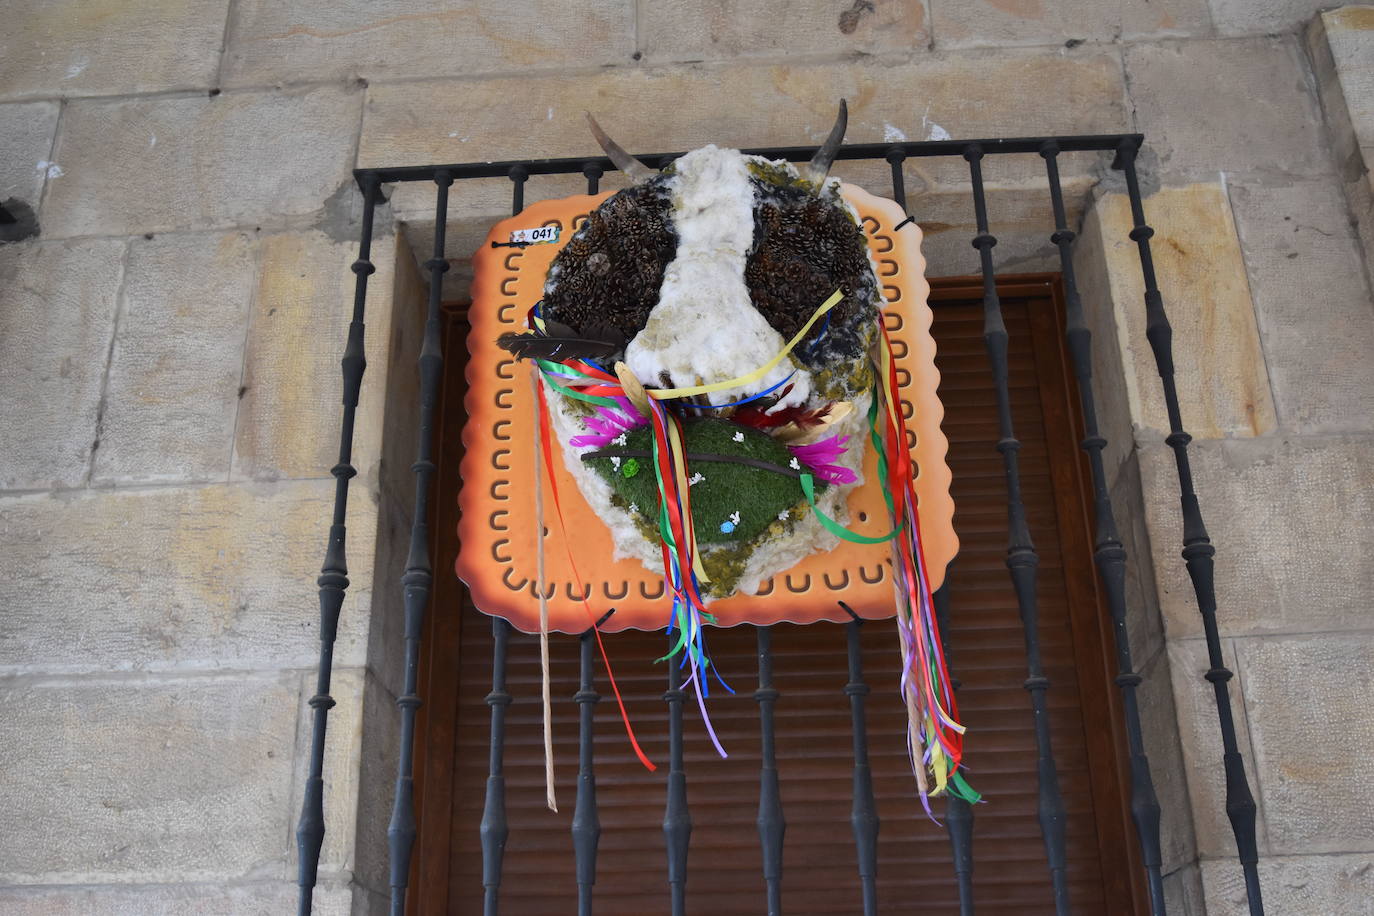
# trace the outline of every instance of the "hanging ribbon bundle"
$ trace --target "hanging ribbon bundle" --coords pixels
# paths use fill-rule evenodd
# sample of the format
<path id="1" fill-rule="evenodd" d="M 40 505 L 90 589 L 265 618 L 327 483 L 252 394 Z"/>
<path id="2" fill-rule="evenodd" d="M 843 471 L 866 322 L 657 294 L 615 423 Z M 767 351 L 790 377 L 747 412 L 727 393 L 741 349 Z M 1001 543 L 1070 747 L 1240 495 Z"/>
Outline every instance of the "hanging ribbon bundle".
<path id="1" fill-rule="evenodd" d="M 960 773 L 965 728 L 958 720 L 957 705 L 945 660 L 921 541 L 918 505 L 914 484 L 915 472 L 907 446 L 907 431 L 901 408 L 890 338 L 880 318 L 877 389 L 870 413 L 871 437 L 879 457 L 880 479 L 893 520 L 894 539 L 892 557 L 897 596 L 897 624 L 904 661 L 900 690 L 908 711 L 908 743 L 924 809 L 930 814 L 929 796 L 947 792 L 973 804 L 981 798 Z"/>
<path id="2" fill-rule="evenodd" d="M 710 688 L 705 674 L 714 667 L 706 653 L 704 625 L 715 621 L 705 608 L 698 582 L 709 580 L 701 562 L 694 529 L 682 428 L 679 418 L 671 414 L 661 402 L 652 399 L 649 403 L 653 436 L 653 462 L 659 494 L 659 527 L 666 579 L 673 593 L 667 632 L 679 631 L 676 643 L 659 661 L 670 661 L 682 653 L 681 665 L 691 669 L 686 683 L 691 685 L 710 739 L 720 756 L 728 757 L 713 728 L 704 702 Z M 730 694 L 735 692 L 715 672 L 719 682 Z"/>
<path id="3" fill-rule="evenodd" d="M 972 803 L 980 799 L 961 773 L 963 735 L 933 606 L 929 578 L 921 542 L 915 478 L 890 341 L 878 317 L 876 381 L 868 417 L 870 438 L 877 455 L 879 483 L 893 523 L 885 535 L 859 535 L 827 515 L 818 504 L 815 468 L 799 472 L 801 488 L 820 525 L 835 536 L 858 544 L 891 544 L 899 641 L 903 660 L 900 694 L 908 713 L 908 746 L 923 807 L 930 813 L 929 797 L 949 793 Z M 724 381 L 681 388 L 644 389 L 622 363 L 612 373 L 588 358 L 557 359 L 557 346 L 545 347 L 548 359 L 530 353 L 550 388 L 562 395 L 603 409 L 587 424 L 599 434 L 584 439 L 625 441 L 615 434 L 646 422 L 652 431 L 650 458 L 658 497 L 657 527 L 667 589 L 672 598 L 667 630 L 678 634 L 671 650 L 659 661 L 674 661 L 686 669 L 712 743 L 722 757 L 726 755 L 707 715 L 708 675 L 714 673 L 722 687 L 734 693 L 714 669 L 705 647 L 705 624 L 714 622 L 701 596 L 700 583 L 709 582 L 698 545 L 690 497 L 691 476 L 682 420 L 683 413 L 712 408 L 686 399 L 756 384 L 785 360 L 818 322 L 827 321 L 830 311 L 844 299 L 844 292 L 836 289 L 776 356 L 750 373 Z M 549 410 L 541 387 L 538 403 L 543 458 L 550 476 Z M 532 336 L 548 335 L 536 305 L 528 317 Z M 780 387 L 782 381 L 767 390 L 720 408 L 744 404 Z M 555 484 L 551 491 L 556 507 L 559 500 Z M 819 451 L 843 450 L 843 443 Z"/>

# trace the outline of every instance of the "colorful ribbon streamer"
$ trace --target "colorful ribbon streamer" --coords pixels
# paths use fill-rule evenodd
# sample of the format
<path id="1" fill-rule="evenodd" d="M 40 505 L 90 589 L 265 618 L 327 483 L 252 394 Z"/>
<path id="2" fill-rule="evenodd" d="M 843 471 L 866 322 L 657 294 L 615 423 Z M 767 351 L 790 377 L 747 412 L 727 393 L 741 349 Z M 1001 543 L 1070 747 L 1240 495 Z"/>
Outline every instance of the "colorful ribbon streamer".
<path id="1" fill-rule="evenodd" d="M 900 693 L 909 717 L 908 746 L 922 804 L 930 815 L 929 797 L 947 792 L 972 803 L 981 799 L 961 775 L 964 733 L 945 661 L 921 539 L 917 496 L 890 339 L 880 317 L 878 323 L 877 379 L 869 413 L 870 437 L 877 453 L 879 483 L 892 520 L 891 530 L 881 535 L 863 535 L 845 528 L 818 508 L 813 474 L 801 474 L 801 488 L 821 525 L 836 536 L 859 544 L 891 544 L 899 641 L 903 662 Z M 661 662 L 681 655 L 712 743 L 723 757 L 727 756 L 706 714 L 707 674 L 713 668 L 705 648 L 704 624 L 713 622 L 700 595 L 699 583 L 709 581 L 698 549 L 692 517 L 689 478 L 681 419 L 665 402 L 754 384 L 778 366 L 820 320 L 844 298 L 837 289 L 775 357 L 751 373 L 726 381 L 684 388 L 647 390 L 653 466 L 659 497 L 659 531 L 666 581 L 673 598 L 667 632 L 677 629 L 678 638 Z M 555 362 L 536 360 L 546 382 L 562 395 L 602 406 L 620 408 L 627 394 L 618 377 L 584 360 Z M 549 461 L 547 404 L 540 388 L 540 434 L 550 479 L 554 476 Z M 532 310 L 531 323 L 537 327 L 541 321 Z M 642 763 L 653 768 L 634 743 Z M 551 490 L 558 506 L 556 483 Z M 635 736 L 624 718 L 633 744 Z"/>

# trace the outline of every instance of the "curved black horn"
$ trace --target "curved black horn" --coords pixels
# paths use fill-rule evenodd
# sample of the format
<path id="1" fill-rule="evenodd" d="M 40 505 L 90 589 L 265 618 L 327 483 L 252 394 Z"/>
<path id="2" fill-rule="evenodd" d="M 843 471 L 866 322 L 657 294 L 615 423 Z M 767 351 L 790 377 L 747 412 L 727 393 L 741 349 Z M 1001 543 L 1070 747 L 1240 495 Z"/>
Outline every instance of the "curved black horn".
<path id="1" fill-rule="evenodd" d="M 847 100 L 841 99 L 837 118 L 833 127 L 825 142 L 818 150 L 804 171 L 804 177 L 819 186 L 823 183 L 838 152 L 847 128 Z"/>
<path id="2" fill-rule="evenodd" d="M 656 172 L 629 154 L 617 144 L 605 133 L 589 111 L 586 115 L 593 136 L 617 168 L 628 175 L 636 182 L 644 181 L 654 176 Z"/>

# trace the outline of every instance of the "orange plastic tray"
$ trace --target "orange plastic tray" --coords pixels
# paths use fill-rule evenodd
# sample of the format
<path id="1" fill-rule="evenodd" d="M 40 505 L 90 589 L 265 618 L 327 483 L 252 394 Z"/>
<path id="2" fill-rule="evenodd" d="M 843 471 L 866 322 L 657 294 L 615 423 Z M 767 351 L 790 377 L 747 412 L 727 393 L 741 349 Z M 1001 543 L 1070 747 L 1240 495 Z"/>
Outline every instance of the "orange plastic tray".
<path id="1" fill-rule="evenodd" d="M 534 489 L 536 420 L 529 365 L 515 362 L 494 343 L 501 333 L 522 328 L 528 309 L 541 297 L 548 264 L 586 217 L 608 194 L 543 201 L 496 225 L 476 255 L 470 330 L 459 533 L 461 547 L 455 566 L 480 611 L 505 618 L 523 632 L 539 630 Z M 906 217 L 897 204 L 844 184 L 843 194 L 860 213 L 886 299 L 885 322 L 892 339 L 901 397 L 913 443 L 921 530 L 932 587 L 938 587 L 957 550 L 940 402 L 920 228 Z M 578 589 L 547 482 L 545 486 L 545 566 L 551 630 L 581 633 L 591 624 L 583 596 L 597 617 L 614 606 L 616 613 L 602 629 L 656 629 L 666 625 L 670 604 L 662 578 L 633 559 L 614 560 L 612 536 L 581 495 L 560 454 L 554 456 L 559 497 L 583 591 Z M 889 547 L 842 542 L 835 550 L 811 556 L 763 584 L 757 595 L 738 594 L 709 604 L 720 626 L 849 619 L 837 602 L 842 600 L 861 616 L 877 620 L 895 613 Z M 865 483 L 850 494 L 851 525 L 863 533 L 881 533 L 891 526 L 877 481 L 875 457 L 870 446 L 864 464 Z M 516 248 L 491 246 L 509 240 L 512 230 L 559 226 L 559 242 Z"/>

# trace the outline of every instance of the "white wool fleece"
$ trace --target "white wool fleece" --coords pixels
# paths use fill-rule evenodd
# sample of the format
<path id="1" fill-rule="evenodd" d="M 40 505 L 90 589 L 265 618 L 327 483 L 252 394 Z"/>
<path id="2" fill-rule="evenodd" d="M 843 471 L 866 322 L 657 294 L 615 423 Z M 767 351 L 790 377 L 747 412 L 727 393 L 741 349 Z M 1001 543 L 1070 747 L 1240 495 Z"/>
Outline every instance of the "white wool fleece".
<path id="1" fill-rule="evenodd" d="M 678 243 L 675 259 L 666 267 L 659 298 L 644 327 L 627 346 L 626 361 L 634 375 L 648 386 L 662 386 L 662 373 L 668 373 L 674 388 L 708 384 L 743 376 L 767 364 L 787 343 L 754 308 L 743 276 L 754 233 L 754 193 L 745 157 L 739 151 L 707 146 L 678 158 L 670 185 Z M 711 404 L 725 404 L 768 389 L 794 373 L 791 390 L 778 407 L 804 404 L 812 392 L 810 374 L 787 358 L 758 382 L 708 394 Z"/>

